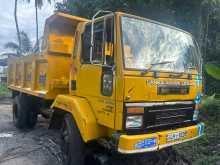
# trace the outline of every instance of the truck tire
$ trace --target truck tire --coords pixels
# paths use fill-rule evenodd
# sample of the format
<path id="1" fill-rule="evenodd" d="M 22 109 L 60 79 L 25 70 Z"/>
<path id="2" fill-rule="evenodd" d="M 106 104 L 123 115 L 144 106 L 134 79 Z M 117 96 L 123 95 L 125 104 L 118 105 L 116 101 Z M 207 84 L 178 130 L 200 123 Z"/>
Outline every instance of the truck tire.
<path id="1" fill-rule="evenodd" d="M 36 108 L 32 106 L 29 106 L 28 112 L 26 113 L 28 113 L 27 116 L 27 128 L 32 129 L 34 128 L 37 122 L 38 116 L 38 112 Z"/>
<path id="2" fill-rule="evenodd" d="M 26 103 L 28 108 L 27 115 L 27 128 L 32 129 L 34 128 L 38 120 L 39 109 L 39 105 L 36 99 L 31 96 L 25 96 Z"/>
<path id="3" fill-rule="evenodd" d="M 13 103 L 13 122 L 15 126 L 16 127 L 20 129 L 26 128 L 27 124 L 27 106 L 26 106 L 23 98 L 19 95 L 18 95 L 14 98 Z"/>
<path id="4" fill-rule="evenodd" d="M 66 165 L 84 165 L 85 160 L 85 144 L 81 136 L 77 126 L 71 114 L 67 114 L 64 116 L 63 125 L 62 123 L 61 133 L 62 143 L 61 148 L 63 152 L 64 156 L 63 157 L 63 164 Z"/>
<path id="5" fill-rule="evenodd" d="M 24 129 L 27 128 L 31 129 L 36 125 L 37 121 L 38 113 L 35 105 L 28 96 L 22 95 L 18 95 L 14 98 L 13 105 L 13 122 L 16 127 L 20 129 Z"/>

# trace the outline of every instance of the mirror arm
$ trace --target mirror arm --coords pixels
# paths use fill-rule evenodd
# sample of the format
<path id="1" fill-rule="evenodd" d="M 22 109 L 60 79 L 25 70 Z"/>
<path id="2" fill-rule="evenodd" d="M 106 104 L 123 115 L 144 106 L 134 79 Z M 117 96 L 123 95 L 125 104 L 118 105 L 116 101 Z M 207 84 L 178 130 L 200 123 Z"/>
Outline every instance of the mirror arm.
<path id="1" fill-rule="evenodd" d="M 112 13 L 112 11 L 99 10 L 96 14 L 95 12 L 95 16 L 94 14 L 92 18 L 91 31 L 91 39 L 90 54 L 90 62 L 92 65 L 92 55 L 94 44 L 94 21 L 97 16 L 102 13 Z"/>

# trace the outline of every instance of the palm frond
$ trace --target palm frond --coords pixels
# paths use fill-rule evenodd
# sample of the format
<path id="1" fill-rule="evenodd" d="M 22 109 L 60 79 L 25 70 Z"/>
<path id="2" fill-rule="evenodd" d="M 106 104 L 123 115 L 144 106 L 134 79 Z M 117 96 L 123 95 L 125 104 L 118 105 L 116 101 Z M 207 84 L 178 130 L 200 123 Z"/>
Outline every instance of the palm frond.
<path id="1" fill-rule="evenodd" d="M 44 3 L 44 1 L 42 0 L 34 0 L 34 2 L 37 8 L 38 7 L 40 9 L 41 9 Z M 32 1 L 30 0 L 24 0 L 28 3 L 30 3 Z M 51 4 L 52 1 L 51 0 L 47 0 L 47 2 Z"/>
<path id="2" fill-rule="evenodd" d="M 15 50 L 19 50 L 19 45 L 17 43 L 13 42 L 9 42 L 5 44 L 4 47 L 4 48 L 9 49 Z"/>
<path id="3" fill-rule="evenodd" d="M 17 52 L 18 54 L 18 52 L 23 53 L 27 53 L 32 51 L 32 44 L 30 39 L 27 34 L 23 31 L 20 32 L 21 43 L 21 47 L 19 49 L 19 44 L 15 42 L 9 42 L 4 45 L 4 46 L 6 49 L 10 49 Z"/>
<path id="4" fill-rule="evenodd" d="M 37 8 L 38 7 L 40 10 L 42 8 L 43 4 L 43 0 L 35 0 L 35 4 Z"/>
<path id="5" fill-rule="evenodd" d="M 32 44 L 29 37 L 28 36 L 24 31 L 21 31 L 20 36 L 21 34 L 21 50 L 23 53 L 27 53 L 31 51 L 32 49 Z"/>

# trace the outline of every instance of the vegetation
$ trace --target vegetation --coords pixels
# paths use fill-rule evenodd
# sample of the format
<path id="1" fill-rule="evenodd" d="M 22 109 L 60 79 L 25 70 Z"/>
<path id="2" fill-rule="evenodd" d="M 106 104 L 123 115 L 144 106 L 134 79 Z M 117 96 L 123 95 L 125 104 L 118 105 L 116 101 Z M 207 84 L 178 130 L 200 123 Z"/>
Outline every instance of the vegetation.
<path id="1" fill-rule="evenodd" d="M 24 36 L 24 32 L 20 32 L 19 26 L 18 22 L 17 13 L 18 0 L 13 1 L 15 2 L 14 9 L 14 16 L 16 28 L 17 34 L 17 39 L 18 43 L 14 44 L 15 43 L 11 43 L 7 46 L 10 46 L 8 47 L 17 51 L 17 54 L 21 54 L 25 52 L 22 52 L 22 45 L 23 47 L 22 42 L 22 37 Z M 45 1 L 41 0 L 34 0 L 35 6 L 35 12 L 36 28 L 36 49 L 38 52 L 39 48 L 39 37 L 38 30 L 39 32 L 38 23 L 38 9 L 41 9 L 42 5 L 43 7 L 43 2 Z M 32 1 L 30 0 L 24 0 L 28 3 L 29 3 Z M 51 3 L 51 0 L 47 0 L 47 2 Z M 27 36 L 26 33 L 25 35 Z"/>
<path id="2" fill-rule="evenodd" d="M 45 0 L 34 0 L 35 6 L 35 13 L 36 27 L 36 48 L 37 52 L 39 49 L 39 33 L 38 30 L 39 32 L 38 28 L 39 30 L 38 23 L 38 9 L 41 9 L 43 5 L 44 1 Z M 30 3 L 32 1 L 30 0 L 26 0 L 26 2 Z M 51 3 L 51 0 L 47 0 L 47 2 Z"/>
<path id="3" fill-rule="evenodd" d="M 214 78 L 218 80 L 220 80 L 220 67 L 216 66 L 218 65 L 212 64 L 206 64 L 205 67 L 207 73 Z"/>
<path id="4" fill-rule="evenodd" d="M 17 14 L 17 8 L 18 0 L 15 0 L 14 11 L 14 16 L 16 28 L 17 33 L 18 47 L 19 47 L 18 52 L 20 49 L 21 43 L 20 32 L 18 23 Z M 17 53 L 20 54 L 20 52 Z"/>
<path id="5" fill-rule="evenodd" d="M 206 97 L 203 101 L 203 108 L 202 108 L 200 116 L 201 120 L 205 122 L 206 126 L 206 128 L 205 135 L 200 139 L 180 145 L 179 145 L 175 147 L 179 153 L 192 162 L 193 165 L 219 165 L 220 163 L 220 141 L 219 137 L 220 127 L 220 99 L 216 98 L 215 94 L 212 96 Z"/>
<path id="6" fill-rule="evenodd" d="M 19 46 L 19 42 L 9 42 L 4 45 L 6 47 L 4 48 L 10 49 L 14 51 L 19 55 L 31 52 L 32 50 L 32 45 L 31 41 L 28 36 L 25 32 L 21 31 L 19 37 L 20 35 L 21 42 Z"/>
<path id="7" fill-rule="evenodd" d="M 0 98 L 3 97 L 5 97 L 10 96 L 10 92 L 7 87 L 7 84 L 1 83 L 0 84 Z"/>

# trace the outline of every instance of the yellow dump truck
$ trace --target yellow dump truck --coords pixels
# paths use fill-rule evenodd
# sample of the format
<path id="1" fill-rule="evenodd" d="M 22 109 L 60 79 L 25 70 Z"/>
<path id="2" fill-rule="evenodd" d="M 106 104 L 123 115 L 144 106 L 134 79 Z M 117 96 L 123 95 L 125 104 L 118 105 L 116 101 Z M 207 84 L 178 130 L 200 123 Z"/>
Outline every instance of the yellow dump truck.
<path id="1" fill-rule="evenodd" d="M 99 149 L 107 151 L 115 151 L 121 154 L 130 154 L 152 152 L 177 144 L 196 139 L 203 135 L 204 124 L 198 121 L 199 110 L 202 94 L 202 60 L 198 45 L 192 35 L 180 29 L 151 20 L 120 12 L 110 12 L 100 11 L 90 20 L 62 13 L 56 13 L 46 20 L 43 42 L 42 41 L 40 53 L 9 60 L 8 86 L 13 92 L 13 122 L 17 128 L 33 128 L 37 121 L 38 113 L 51 118 L 50 128 L 60 129 L 63 142 L 62 147 L 66 164 L 84 165 L 89 153 L 95 152 Z"/>

